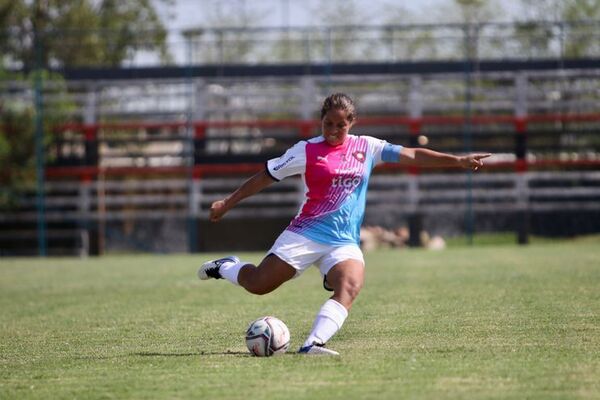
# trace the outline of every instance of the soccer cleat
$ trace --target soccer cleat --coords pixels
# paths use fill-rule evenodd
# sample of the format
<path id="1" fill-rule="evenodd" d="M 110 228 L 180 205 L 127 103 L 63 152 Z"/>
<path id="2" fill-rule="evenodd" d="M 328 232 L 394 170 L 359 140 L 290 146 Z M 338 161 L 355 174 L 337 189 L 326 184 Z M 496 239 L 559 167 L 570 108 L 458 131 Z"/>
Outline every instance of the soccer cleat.
<path id="1" fill-rule="evenodd" d="M 234 256 L 230 256 L 206 262 L 198 269 L 197 273 L 199 280 L 207 280 L 211 278 L 216 279 L 222 279 L 222 276 L 219 271 L 222 265 L 226 263 L 236 263 L 240 262 L 239 258 Z"/>
<path id="2" fill-rule="evenodd" d="M 300 354 L 316 355 L 320 355 L 339 356 L 338 352 L 325 348 L 323 344 L 313 342 L 313 344 L 308 346 L 301 347 L 298 352 Z"/>

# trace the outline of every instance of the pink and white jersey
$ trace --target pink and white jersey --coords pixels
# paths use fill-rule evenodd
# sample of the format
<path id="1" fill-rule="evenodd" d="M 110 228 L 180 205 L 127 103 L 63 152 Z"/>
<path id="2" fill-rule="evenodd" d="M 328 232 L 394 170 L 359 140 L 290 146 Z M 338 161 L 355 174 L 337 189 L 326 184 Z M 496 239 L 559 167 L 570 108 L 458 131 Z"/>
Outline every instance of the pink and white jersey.
<path id="1" fill-rule="evenodd" d="M 402 147 L 368 136 L 348 135 L 346 141 L 341 145 L 335 147 L 328 144 L 322 136 L 305 141 L 298 142 L 279 158 L 272 159 L 267 162 L 267 171 L 276 180 L 280 180 L 288 176 L 300 174 L 305 184 L 305 199 L 298 214 L 291 222 L 287 230 L 297 233 L 317 242 L 332 245 L 341 245 L 351 243 L 360 244 L 360 226 L 364 216 L 368 180 L 375 165 L 385 161 L 397 161 Z"/>

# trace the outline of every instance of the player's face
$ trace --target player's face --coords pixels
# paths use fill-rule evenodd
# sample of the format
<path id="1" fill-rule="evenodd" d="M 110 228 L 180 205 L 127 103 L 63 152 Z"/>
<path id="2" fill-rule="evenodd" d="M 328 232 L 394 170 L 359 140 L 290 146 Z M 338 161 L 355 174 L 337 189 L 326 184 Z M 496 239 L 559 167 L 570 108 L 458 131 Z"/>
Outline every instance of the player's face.
<path id="1" fill-rule="evenodd" d="M 330 109 L 325 115 L 322 120 L 322 133 L 327 143 L 333 146 L 343 144 L 353 123 L 354 122 L 348 121 L 348 112 L 340 109 Z"/>

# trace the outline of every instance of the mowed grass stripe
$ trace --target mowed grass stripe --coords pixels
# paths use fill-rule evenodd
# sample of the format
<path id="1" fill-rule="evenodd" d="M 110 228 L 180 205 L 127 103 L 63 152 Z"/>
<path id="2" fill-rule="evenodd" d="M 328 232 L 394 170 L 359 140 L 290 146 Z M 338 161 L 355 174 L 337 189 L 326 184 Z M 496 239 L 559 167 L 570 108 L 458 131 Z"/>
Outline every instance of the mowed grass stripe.
<path id="1" fill-rule="evenodd" d="M 224 281 L 199 282 L 194 275 L 198 264 L 214 255 L 178 256 L 112 256 L 95 259 L 0 259 L 0 398 L 177 398 L 246 399 L 250 397 L 295 399 L 500 398 L 599 398 L 600 392 L 600 240 L 545 243 L 524 247 L 507 245 L 449 249 L 438 253 L 421 250 L 386 250 L 367 254 L 367 282 L 342 330 L 330 341 L 330 347 L 342 353 L 340 358 L 311 358 L 290 353 L 265 360 L 248 355 L 242 336 L 249 321 L 263 315 L 274 315 L 285 321 L 292 334 L 292 351 L 297 349 L 310 329 L 315 313 L 329 295 L 322 289 L 320 278 L 315 268 L 267 296 L 252 296 Z M 245 260 L 258 262 L 263 254 L 242 254 Z"/>

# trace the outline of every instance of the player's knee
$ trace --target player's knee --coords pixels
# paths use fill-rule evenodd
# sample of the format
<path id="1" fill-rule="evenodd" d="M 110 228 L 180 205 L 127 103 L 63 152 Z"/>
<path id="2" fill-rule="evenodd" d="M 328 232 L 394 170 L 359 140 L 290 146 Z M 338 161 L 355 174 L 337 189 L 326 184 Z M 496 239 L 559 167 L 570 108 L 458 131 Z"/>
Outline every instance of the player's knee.
<path id="1" fill-rule="evenodd" d="M 340 291 L 346 296 L 353 300 L 357 297 L 361 290 L 363 285 L 359 280 L 348 279 L 343 281 L 340 286 Z"/>

